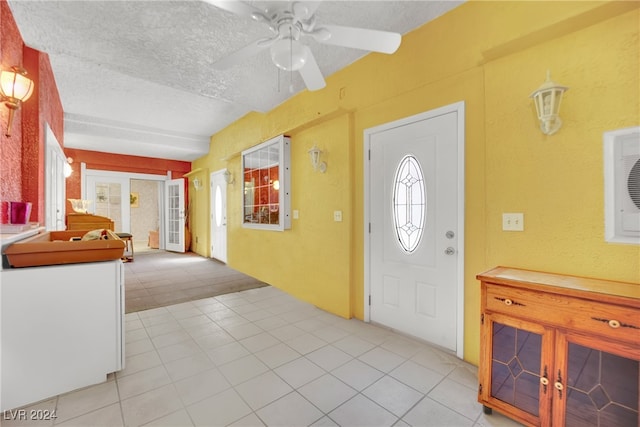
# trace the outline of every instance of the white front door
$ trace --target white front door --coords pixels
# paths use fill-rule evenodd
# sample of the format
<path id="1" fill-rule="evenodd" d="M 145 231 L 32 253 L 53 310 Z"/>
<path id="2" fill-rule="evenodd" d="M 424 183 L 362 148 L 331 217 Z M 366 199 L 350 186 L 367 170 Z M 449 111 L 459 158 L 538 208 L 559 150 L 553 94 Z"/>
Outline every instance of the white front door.
<path id="1" fill-rule="evenodd" d="M 184 179 L 180 178 L 166 181 L 165 200 L 165 249 L 170 251 L 185 253 L 185 208 L 184 185 Z"/>
<path id="2" fill-rule="evenodd" d="M 370 320 L 457 352 L 461 346 L 461 328 L 463 216 L 463 124 L 464 119 L 463 104 L 459 103 L 365 131 L 365 149 L 370 150 L 368 188 L 370 232 L 368 238 L 368 284 L 370 295 L 369 316 Z"/>
<path id="3" fill-rule="evenodd" d="M 211 217 L 211 257 L 223 262 L 227 263 L 227 217 L 226 210 L 227 206 L 226 199 L 226 187 L 225 174 L 226 170 L 222 170 L 211 173 L 210 178 L 210 183 L 211 195 L 210 193 L 211 207 L 210 211 Z"/>

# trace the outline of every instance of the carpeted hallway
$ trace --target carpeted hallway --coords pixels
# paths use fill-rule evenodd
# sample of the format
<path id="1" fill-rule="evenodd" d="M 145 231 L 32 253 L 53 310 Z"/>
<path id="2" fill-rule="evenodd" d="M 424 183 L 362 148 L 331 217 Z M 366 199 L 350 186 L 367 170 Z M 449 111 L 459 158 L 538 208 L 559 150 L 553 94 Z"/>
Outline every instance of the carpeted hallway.
<path id="1" fill-rule="evenodd" d="M 125 312 L 130 313 L 223 294 L 266 286 L 267 284 L 230 268 L 224 264 L 215 260 L 202 257 L 191 252 L 183 254 L 161 251 L 135 253 L 134 262 L 125 263 Z"/>

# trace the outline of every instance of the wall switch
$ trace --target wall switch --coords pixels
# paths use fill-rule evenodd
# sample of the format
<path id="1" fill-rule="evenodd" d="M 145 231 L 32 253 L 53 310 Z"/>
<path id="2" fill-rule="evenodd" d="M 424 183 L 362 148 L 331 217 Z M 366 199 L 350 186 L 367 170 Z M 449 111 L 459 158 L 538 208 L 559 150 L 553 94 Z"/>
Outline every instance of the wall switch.
<path id="1" fill-rule="evenodd" d="M 292 215 L 293 213 L 293 219 L 299 219 L 299 211 L 297 210 L 293 210 Z"/>
<path id="2" fill-rule="evenodd" d="M 334 221 L 337 222 L 341 222 L 342 220 L 342 211 L 334 211 Z"/>
<path id="3" fill-rule="evenodd" d="M 502 213 L 502 231 L 524 231 L 524 220 L 523 213 Z"/>

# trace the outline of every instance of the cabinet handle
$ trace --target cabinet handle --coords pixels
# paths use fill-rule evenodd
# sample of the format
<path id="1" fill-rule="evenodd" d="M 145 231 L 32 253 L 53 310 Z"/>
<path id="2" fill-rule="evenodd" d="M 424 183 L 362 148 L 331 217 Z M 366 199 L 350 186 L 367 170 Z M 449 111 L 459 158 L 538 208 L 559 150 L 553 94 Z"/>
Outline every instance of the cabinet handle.
<path id="1" fill-rule="evenodd" d="M 562 381 L 562 375 L 560 370 L 558 370 L 558 376 L 556 382 L 555 381 L 554 386 L 558 391 L 558 395 L 559 399 L 562 399 L 562 392 L 564 388 Z"/>
<path id="2" fill-rule="evenodd" d="M 545 364 L 544 369 L 543 376 L 541 376 L 540 381 L 540 382 L 543 386 L 543 391 L 545 395 L 547 392 L 547 387 L 549 383 L 548 377 L 547 379 L 548 373 L 547 367 Z"/>
<path id="3" fill-rule="evenodd" d="M 502 302 L 506 305 L 509 306 L 513 305 L 518 306 L 524 306 L 526 305 L 518 302 L 516 302 L 508 298 L 493 297 L 497 300 Z"/>
<path id="4" fill-rule="evenodd" d="M 617 320 L 613 319 L 608 319 L 602 318 L 592 317 L 592 320 L 598 321 L 600 322 L 607 323 L 611 328 L 616 329 L 621 327 L 624 328 L 629 328 L 633 329 L 640 330 L 640 327 L 630 324 L 623 323 Z"/>

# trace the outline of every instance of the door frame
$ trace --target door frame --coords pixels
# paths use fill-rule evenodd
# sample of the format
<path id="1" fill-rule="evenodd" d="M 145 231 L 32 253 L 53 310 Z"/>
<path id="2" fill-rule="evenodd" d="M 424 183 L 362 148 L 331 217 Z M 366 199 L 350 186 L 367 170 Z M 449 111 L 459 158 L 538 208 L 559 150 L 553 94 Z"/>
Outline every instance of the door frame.
<path id="1" fill-rule="evenodd" d="M 87 199 L 87 177 L 94 176 L 108 178 L 124 178 L 130 183 L 131 179 L 165 182 L 172 179 L 171 171 L 167 171 L 167 175 L 161 175 L 140 173 L 90 169 L 86 168 L 86 163 L 81 162 L 81 199 Z M 159 249 L 165 250 L 165 235 L 164 228 L 166 220 L 165 215 L 165 190 L 164 185 L 158 185 L 159 191 L 158 197 L 159 209 Z M 130 228 L 130 219 L 126 223 Z M 128 232 L 124 230 L 122 232 Z"/>
<path id="2" fill-rule="evenodd" d="M 45 176 L 44 180 L 45 196 L 44 210 L 45 214 L 45 226 L 47 231 L 64 230 L 65 226 L 66 183 L 66 178 L 64 174 L 64 164 L 67 163 L 66 157 L 56 137 L 48 123 L 44 123 L 45 147 Z"/>
<path id="3" fill-rule="evenodd" d="M 457 179 L 458 185 L 457 192 L 458 214 L 457 212 L 458 252 L 456 271 L 457 275 L 456 292 L 457 290 L 456 315 L 456 356 L 462 359 L 464 352 L 464 260 L 465 250 L 464 246 L 465 234 L 464 226 L 465 212 L 465 101 L 460 101 L 455 103 L 373 127 L 364 130 L 363 156 L 364 194 L 364 234 L 364 322 L 370 322 L 370 307 L 369 303 L 371 288 L 370 268 L 371 244 L 369 230 L 371 218 L 370 193 L 371 189 L 370 178 L 370 166 L 369 162 L 371 142 L 371 136 L 387 130 L 436 117 L 444 114 L 457 112 L 457 150 L 458 154 L 457 163 L 458 174 Z"/>

